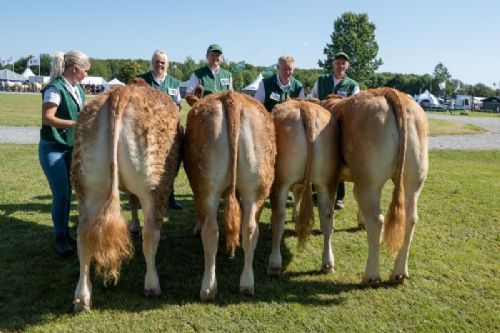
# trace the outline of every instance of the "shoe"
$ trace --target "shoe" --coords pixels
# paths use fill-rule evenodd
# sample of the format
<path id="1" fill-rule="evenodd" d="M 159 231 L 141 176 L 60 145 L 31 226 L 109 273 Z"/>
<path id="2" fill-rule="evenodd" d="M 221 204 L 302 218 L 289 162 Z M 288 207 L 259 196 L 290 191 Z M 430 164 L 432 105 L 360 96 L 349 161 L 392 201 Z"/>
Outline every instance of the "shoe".
<path id="1" fill-rule="evenodd" d="M 68 242 L 67 237 L 66 235 L 55 236 L 55 242 L 54 246 L 55 250 L 59 255 L 63 257 L 67 257 L 71 256 L 74 252 L 74 250 L 70 245 Z"/>
<path id="2" fill-rule="evenodd" d="M 336 200 L 334 206 L 334 210 L 340 210 L 345 208 L 345 206 L 342 200 Z"/>
<path id="3" fill-rule="evenodd" d="M 77 239 L 70 234 L 69 231 L 67 231 L 66 236 L 68 244 L 74 249 L 78 248 L 77 247 Z"/>
<path id="4" fill-rule="evenodd" d="M 178 210 L 182 210 L 183 208 L 183 206 L 175 200 L 175 198 L 174 194 L 171 194 L 169 197 L 169 206 L 168 204 L 169 209 Z"/>

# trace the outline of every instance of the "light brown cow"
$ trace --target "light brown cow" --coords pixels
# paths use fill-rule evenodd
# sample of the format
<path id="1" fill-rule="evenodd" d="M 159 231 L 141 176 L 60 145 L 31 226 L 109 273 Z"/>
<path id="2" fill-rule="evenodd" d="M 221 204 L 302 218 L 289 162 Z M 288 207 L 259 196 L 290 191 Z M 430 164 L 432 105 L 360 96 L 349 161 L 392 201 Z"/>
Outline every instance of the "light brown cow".
<path id="1" fill-rule="evenodd" d="M 369 253 L 363 283 L 372 284 L 380 281 L 379 254 L 383 231 L 389 254 L 397 254 L 393 271 L 390 276 L 390 280 L 395 283 L 404 283 L 409 276 L 408 269 L 408 258 L 410 245 L 417 220 L 417 201 L 428 172 L 428 127 L 426 117 L 421 107 L 405 94 L 389 88 L 381 88 L 364 91 L 340 102 L 332 96 L 321 103 L 331 111 L 339 123 L 341 134 L 340 139 L 342 159 L 341 179 L 354 182 L 354 194 L 359 207 L 358 222 L 365 225 L 367 232 Z M 392 198 L 385 220 L 380 208 L 381 192 L 384 185 L 389 178 L 395 183 Z"/>
<path id="2" fill-rule="evenodd" d="M 274 128 L 271 116 L 262 105 L 246 95 L 233 92 L 225 92 L 209 95 L 194 104 L 188 115 L 185 134 L 184 157 L 184 165 L 194 196 L 198 217 L 201 224 L 201 237 L 204 249 L 205 267 L 200 293 L 201 300 L 211 300 L 216 296 L 217 286 L 215 271 L 215 261 L 218 244 L 218 235 L 217 212 L 220 198 L 227 195 L 224 217 L 226 230 L 226 244 L 232 255 L 239 243 L 240 221 L 242 213 L 241 229 L 244 254 L 244 267 L 240 279 L 240 293 L 254 294 L 253 256 L 259 233 L 258 223 L 263 203 L 269 193 L 274 174 L 275 148 Z M 191 96 L 187 101 L 193 103 L 198 98 Z M 241 209 L 238 202 L 237 194 L 241 201 Z"/>
<path id="3" fill-rule="evenodd" d="M 330 112 L 317 104 L 305 101 L 290 100 L 275 107 L 272 113 L 276 131 L 277 154 L 275 172 L 275 179 L 271 194 L 273 242 L 268 268 L 268 274 L 273 275 L 279 274 L 282 266 L 282 257 L 280 251 L 280 245 L 284 229 L 286 201 L 289 189 L 293 190 L 295 202 L 294 217 L 296 230 L 299 240 L 299 244 L 303 244 L 309 235 L 314 224 L 313 205 L 311 189 L 311 182 L 315 186 L 318 196 L 318 205 L 321 229 L 324 239 L 324 245 L 322 259 L 322 271 L 332 271 L 334 266 L 334 258 L 331 246 L 331 237 L 333 226 L 333 205 L 336 193 L 340 164 L 340 152 L 338 142 L 338 131 L 336 123 Z"/>
<path id="4" fill-rule="evenodd" d="M 160 236 L 160 228 L 164 211 L 180 157 L 180 139 L 177 131 L 179 120 L 177 108 L 170 98 L 145 84 L 142 80 L 137 80 L 135 84 L 115 88 L 93 99 L 79 116 L 76 127 L 76 140 L 73 153 L 72 180 L 77 195 L 80 218 L 78 229 L 78 253 L 80 264 L 80 278 L 75 291 L 75 311 L 90 310 L 92 287 L 89 274 L 91 261 L 93 258 L 97 269 L 107 281 L 117 282 L 122 261 L 131 256 L 133 250 L 126 224 L 121 215 L 119 196 L 119 189 L 135 194 L 139 199 L 144 212 L 143 249 L 147 267 L 144 288 L 146 296 L 155 296 L 161 293 L 158 276 L 155 265 L 155 258 Z"/>

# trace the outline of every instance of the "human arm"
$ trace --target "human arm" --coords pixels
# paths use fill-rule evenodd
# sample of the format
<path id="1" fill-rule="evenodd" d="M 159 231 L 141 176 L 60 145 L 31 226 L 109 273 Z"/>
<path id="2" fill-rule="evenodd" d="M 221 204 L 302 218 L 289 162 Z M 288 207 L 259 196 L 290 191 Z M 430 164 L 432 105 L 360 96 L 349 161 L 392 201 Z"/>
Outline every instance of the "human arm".
<path id="1" fill-rule="evenodd" d="M 75 127 L 76 121 L 70 120 L 62 119 L 56 116 L 58 105 L 52 102 L 42 103 L 42 121 L 43 125 L 45 125 L 57 128 L 71 128 Z"/>
<path id="2" fill-rule="evenodd" d="M 57 128 L 70 128 L 75 126 L 76 121 L 70 120 L 62 119 L 56 116 L 57 109 L 61 101 L 61 97 L 59 93 L 55 88 L 51 86 L 44 92 L 42 107 L 42 124 L 45 125 Z"/>

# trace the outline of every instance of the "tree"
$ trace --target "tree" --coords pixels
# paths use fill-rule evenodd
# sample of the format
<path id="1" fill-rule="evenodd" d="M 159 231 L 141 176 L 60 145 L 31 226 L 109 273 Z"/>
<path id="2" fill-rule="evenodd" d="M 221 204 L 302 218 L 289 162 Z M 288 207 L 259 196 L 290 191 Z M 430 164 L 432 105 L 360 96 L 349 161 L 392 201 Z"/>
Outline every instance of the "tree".
<path id="1" fill-rule="evenodd" d="M 432 88 L 438 88 L 439 86 L 442 82 L 446 82 L 451 79 L 452 76 L 450 74 L 447 68 L 440 62 L 435 66 L 433 73 L 434 80 L 432 82 Z M 448 84 L 446 88 L 441 91 L 446 94 L 450 94 L 452 92 L 451 88 Z"/>
<path id="2" fill-rule="evenodd" d="M 346 52 L 350 57 L 349 64 L 350 62 L 349 76 L 356 80 L 363 89 L 369 86 L 373 78 L 375 72 L 383 63 L 380 58 L 376 58 L 378 51 L 378 45 L 375 39 L 375 25 L 368 21 L 368 14 L 357 14 L 350 12 L 346 12 L 339 17 L 333 24 L 334 30 L 331 36 L 331 44 L 328 43 L 324 49 L 324 53 L 327 57 L 324 61 L 320 60 L 318 62 L 319 66 L 324 68 L 326 71 L 331 72 L 334 54 L 341 51 Z"/>
<path id="3" fill-rule="evenodd" d="M 134 77 L 144 72 L 145 71 L 143 67 L 138 62 L 134 61 L 126 61 L 122 66 L 119 71 L 117 77 L 119 80 L 125 83 L 129 83 Z"/>

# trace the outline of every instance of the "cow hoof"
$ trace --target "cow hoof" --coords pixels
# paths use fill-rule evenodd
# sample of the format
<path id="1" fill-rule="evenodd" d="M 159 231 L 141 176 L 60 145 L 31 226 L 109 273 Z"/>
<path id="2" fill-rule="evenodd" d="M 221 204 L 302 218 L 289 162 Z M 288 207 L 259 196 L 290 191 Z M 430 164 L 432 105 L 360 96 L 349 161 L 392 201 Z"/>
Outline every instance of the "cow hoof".
<path id="1" fill-rule="evenodd" d="M 268 266 L 267 271 L 267 275 L 270 276 L 279 276 L 281 273 L 281 267 L 276 267 Z"/>
<path id="2" fill-rule="evenodd" d="M 252 296 L 254 295 L 254 288 L 253 286 L 243 287 L 245 286 L 240 286 L 240 293 L 245 295 Z"/>
<path id="3" fill-rule="evenodd" d="M 391 274 L 390 278 L 390 282 L 397 285 L 405 285 L 409 279 L 409 276 L 405 274 L 393 275 Z"/>
<path id="4" fill-rule="evenodd" d="M 161 290 L 159 290 L 149 289 L 151 290 L 145 289 L 144 292 L 145 297 L 148 298 L 159 298 L 161 294 Z"/>
<path id="5" fill-rule="evenodd" d="M 331 265 L 322 265 L 321 272 L 324 274 L 333 273 L 334 271 L 334 267 Z"/>
<path id="6" fill-rule="evenodd" d="M 369 287 L 378 285 L 381 281 L 382 280 L 378 277 L 374 278 L 368 278 L 364 277 L 362 281 L 362 285 Z"/>
<path id="7" fill-rule="evenodd" d="M 74 303 L 74 313 L 83 312 L 89 312 L 91 309 L 91 300 L 83 301 L 82 300 L 77 298 L 73 303 Z"/>
<path id="8" fill-rule="evenodd" d="M 217 293 L 217 289 L 211 289 L 213 290 L 207 289 L 205 290 L 201 290 L 200 293 L 200 300 L 204 302 L 214 301 Z"/>

